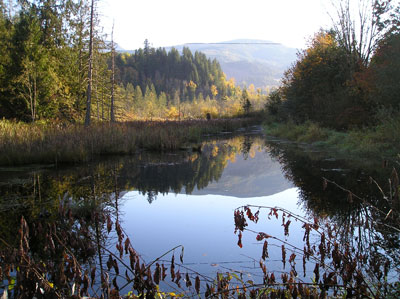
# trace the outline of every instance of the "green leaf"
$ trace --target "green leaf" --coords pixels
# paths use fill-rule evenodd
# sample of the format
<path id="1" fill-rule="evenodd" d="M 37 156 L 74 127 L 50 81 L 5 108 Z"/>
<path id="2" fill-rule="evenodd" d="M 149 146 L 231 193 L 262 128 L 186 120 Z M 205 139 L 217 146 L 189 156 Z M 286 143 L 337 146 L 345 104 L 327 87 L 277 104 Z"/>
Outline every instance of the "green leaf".
<path id="1" fill-rule="evenodd" d="M 243 282 L 236 273 L 231 273 L 232 276 L 236 278 L 236 279 L 242 283 L 243 283 Z"/>
<path id="2" fill-rule="evenodd" d="M 13 278 L 11 278 L 8 288 L 8 290 L 13 290 L 15 286 L 16 280 Z"/>

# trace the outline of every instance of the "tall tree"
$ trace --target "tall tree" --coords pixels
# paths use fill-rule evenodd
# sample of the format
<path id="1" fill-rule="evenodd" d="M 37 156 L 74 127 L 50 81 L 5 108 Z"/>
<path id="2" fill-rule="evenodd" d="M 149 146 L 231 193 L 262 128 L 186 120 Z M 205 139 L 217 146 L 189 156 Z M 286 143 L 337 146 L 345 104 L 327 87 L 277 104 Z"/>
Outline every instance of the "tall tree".
<path id="1" fill-rule="evenodd" d="M 370 92 L 374 101 L 377 102 L 380 107 L 385 107 L 391 109 L 400 109 L 400 100 L 399 96 L 400 92 L 400 59 L 399 55 L 400 51 L 400 33 L 393 33 L 387 35 L 380 43 L 378 48 L 364 77 L 366 82 L 367 87 L 370 87 L 369 93 Z"/>
<path id="2" fill-rule="evenodd" d="M 110 116 L 110 120 L 111 122 L 115 122 L 115 113 L 114 108 L 115 110 L 114 102 L 115 82 L 115 50 L 113 34 L 114 34 L 114 24 L 113 24 L 111 36 L 111 52 L 112 66 L 111 85 L 111 91 Z"/>
<path id="3" fill-rule="evenodd" d="M 57 69 L 54 60 L 53 51 L 44 44 L 42 27 L 35 7 L 31 7 L 20 12 L 20 16 L 16 25 L 15 33 L 13 39 L 14 46 L 13 51 L 13 93 L 15 97 L 24 100 L 29 111 L 19 111 L 22 115 L 29 112 L 32 122 L 38 117 L 50 117 L 56 113 L 59 101 L 56 96 L 59 91 L 59 79 L 57 75 Z"/>
<path id="4" fill-rule="evenodd" d="M 249 95 L 247 90 L 245 86 L 242 91 L 241 102 L 242 107 L 243 111 L 247 114 L 250 112 L 251 104 L 249 99 Z"/>
<path id="5" fill-rule="evenodd" d="M 367 66 L 373 53 L 376 48 L 379 41 L 387 30 L 390 16 L 390 12 L 392 8 L 391 4 L 392 0 L 362 0 L 358 1 L 342 0 L 335 0 L 333 3 L 337 15 L 332 17 L 338 41 L 346 50 L 348 54 L 352 57 L 354 63 L 361 62 Z"/>
<path id="6" fill-rule="evenodd" d="M 0 99 L 0 117 L 4 117 L 7 109 L 9 111 L 8 102 L 5 95 L 9 88 L 8 80 L 9 74 L 8 70 L 11 64 L 11 41 L 12 33 L 14 29 L 7 8 L 2 0 L 0 0 L 0 63 L 0 93 L 3 95 Z"/>
<path id="7" fill-rule="evenodd" d="M 87 92 L 86 107 L 85 126 L 89 126 L 91 121 L 91 104 L 92 92 L 93 70 L 93 44 L 94 16 L 94 4 L 95 0 L 91 0 L 90 26 L 89 41 L 89 56 L 88 60 L 89 64 L 88 73 L 88 81 Z"/>
<path id="8" fill-rule="evenodd" d="M 334 32 L 328 32 L 322 31 L 317 33 L 311 43 L 310 47 L 299 54 L 299 58 L 295 65 L 285 72 L 282 84 L 282 91 L 285 109 L 289 117 L 297 122 L 303 122 L 309 120 L 315 121 L 325 126 L 342 128 L 350 124 L 350 120 L 359 124 L 366 120 L 364 112 L 369 109 L 362 103 L 358 103 L 358 97 L 351 97 L 349 82 L 353 79 L 353 72 L 349 56 L 345 49 L 339 45 Z"/>
<path id="9" fill-rule="evenodd" d="M 68 42 L 70 46 L 70 51 L 66 51 L 64 56 L 69 62 L 64 64 L 65 68 L 64 73 L 67 77 L 72 100 L 72 108 L 80 114 L 85 110 L 86 100 L 88 67 L 87 51 L 88 47 L 89 35 L 90 6 L 87 0 L 78 0 L 71 4 L 71 15 L 69 18 L 68 30 L 69 36 Z"/>

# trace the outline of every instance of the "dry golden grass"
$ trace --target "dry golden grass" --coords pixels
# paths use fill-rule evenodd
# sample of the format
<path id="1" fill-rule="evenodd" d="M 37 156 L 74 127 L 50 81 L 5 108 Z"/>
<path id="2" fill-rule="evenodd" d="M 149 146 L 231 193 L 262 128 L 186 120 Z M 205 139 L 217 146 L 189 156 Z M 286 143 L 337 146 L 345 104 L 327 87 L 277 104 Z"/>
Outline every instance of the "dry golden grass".
<path id="1" fill-rule="evenodd" d="M 190 143 L 199 143 L 204 134 L 213 134 L 223 131 L 231 131 L 249 124 L 253 120 L 245 119 L 225 119 L 217 120 L 164 121 L 140 121 L 109 124 L 111 123 L 98 123 L 86 128 L 82 125 L 44 124 L 28 124 L 4 120 L 0 121 L 0 165 L 16 165 L 36 163 L 59 163 L 87 161 L 98 155 L 113 154 L 131 154 L 141 149 L 159 151 L 169 151 L 176 150 Z"/>

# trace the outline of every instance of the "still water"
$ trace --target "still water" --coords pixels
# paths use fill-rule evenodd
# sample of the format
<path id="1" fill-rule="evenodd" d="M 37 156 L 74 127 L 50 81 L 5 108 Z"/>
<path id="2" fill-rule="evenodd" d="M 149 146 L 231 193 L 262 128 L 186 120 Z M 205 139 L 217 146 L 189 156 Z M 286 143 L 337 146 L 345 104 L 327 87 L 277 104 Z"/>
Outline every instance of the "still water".
<path id="1" fill-rule="evenodd" d="M 328 218 L 338 226 L 347 226 L 354 215 L 358 215 L 363 206 L 356 199 L 349 201 L 347 189 L 360 197 L 372 200 L 384 210 L 389 208 L 376 199 L 382 197 L 376 186 L 366 183 L 371 176 L 385 189 L 391 168 L 381 168 L 381 161 L 354 161 L 350 159 L 338 159 L 333 153 L 317 151 L 309 146 L 290 143 L 272 139 L 255 132 L 207 140 L 199 149 L 172 153 L 157 154 L 142 152 L 134 156 L 112 157 L 86 164 L 57 168 L 49 167 L 1 168 L 0 173 L 0 235 L 4 241 L 1 246 L 18 246 L 18 232 L 21 216 L 36 229 L 38 223 L 62 227 L 63 220 L 57 215 L 61 205 L 67 205 L 71 211 L 86 221 L 70 228 L 78 235 L 83 225 L 92 228 L 76 239 L 90 238 L 90 232 L 101 230 L 101 241 L 107 250 L 115 251 L 115 233 L 106 234 L 106 220 L 93 222 L 93 213 L 111 213 L 114 222 L 118 220 L 125 234 L 142 260 L 148 263 L 160 257 L 160 261 L 169 262 L 172 254 L 162 255 L 180 244 L 184 247 L 183 262 L 176 266 L 183 272 L 198 273 L 212 280 L 217 273 L 235 272 L 254 282 L 262 282 L 262 274 L 259 264 L 264 243 L 256 240 L 257 232 L 265 232 L 297 247 L 303 248 L 303 237 L 302 222 L 292 220 L 289 236 L 284 236 L 284 227 L 280 218 L 268 217 L 269 209 L 261 209 L 257 225 L 248 220 L 248 231 L 243 233 L 242 247 L 238 246 L 238 234 L 235 230 L 234 211 L 241 206 L 252 205 L 253 213 L 261 207 L 279 207 L 301 217 L 315 216 Z M 267 270 L 279 273 L 289 268 L 282 266 L 281 242 L 272 238 L 269 242 L 269 258 L 266 262 Z M 99 266 L 99 253 L 107 256 L 108 251 L 96 250 L 96 244 L 86 244 L 72 248 L 80 261 Z M 399 245 L 398 234 L 380 234 L 387 255 L 397 258 Z M 31 237 L 31 255 L 44 255 L 40 238 Z M 310 266 L 306 268 L 304 281 L 310 281 L 314 268 Z M 323 186 L 324 178 L 338 185 Z M 181 254 L 181 247 L 174 251 L 176 258 Z M 287 256 L 291 255 L 292 249 L 288 245 Z M 104 266 L 107 257 L 100 260 Z M 294 262 L 302 263 L 299 256 Z M 7 261 L 2 260 L 3 270 Z"/>
<path id="2" fill-rule="evenodd" d="M 266 152 L 260 137 L 236 138 L 203 145 L 202 155 L 209 158 L 204 161 L 210 163 L 209 169 L 204 169 L 211 179 L 190 185 L 183 183 L 181 190 L 158 193 L 153 190 L 128 192 L 121 197 L 121 218 L 125 229 L 132 234 L 132 242 L 135 248 L 147 260 L 153 260 L 178 244 L 184 246 L 184 265 L 211 277 L 229 270 L 241 271 L 249 276 L 259 274 L 258 261 L 261 255 L 262 243 L 257 242 L 254 235 L 244 236 L 242 249 L 237 246 L 237 236 L 234 232 L 233 214 L 235 209 L 247 205 L 274 206 L 278 205 L 296 213 L 302 213 L 298 198 L 298 190 L 283 174 L 280 163 Z M 185 165 L 175 165 L 163 162 L 144 165 L 140 166 L 162 182 L 174 173 L 169 172 L 168 168 L 184 169 Z M 276 233 L 280 235 L 282 231 L 281 223 L 269 224 L 267 229 L 270 234 Z M 199 175 L 196 170 L 202 168 L 201 164 L 191 168 L 195 176 Z M 248 151 L 242 152 L 244 142 L 248 142 Z M 185 178 L 190 182 L 190 174 Z M 215 168 L 215 175 L 211 173 Z M 259 229 L 265 227 L 266 222 Z"/>

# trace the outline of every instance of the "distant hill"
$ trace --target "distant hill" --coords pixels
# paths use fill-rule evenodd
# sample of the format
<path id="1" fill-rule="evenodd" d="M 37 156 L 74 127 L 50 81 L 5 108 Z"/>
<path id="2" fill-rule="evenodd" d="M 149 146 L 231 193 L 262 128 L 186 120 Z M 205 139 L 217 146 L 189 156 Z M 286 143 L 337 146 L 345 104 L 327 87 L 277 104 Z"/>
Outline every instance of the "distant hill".
<path id="1" fill-rule="evenodd" d="M 277 86 L 282 78 L 284 71 L 288 69 L 296 60 L 297 49 L 288 47 L 281 44 L 266 44 L 273 42 L 264 40 L 243 39 L 239 39 L 213 44 L 189 44 L 173 46 L 182 53 L 183 47 L 188 47 L 192 52 L 199 51 L 203 53 L 208 57 L 212 59 L 217 59 L 220 64 L 222 69 L 228 78 L 234 77 L 238 85 L 249 85 L 253 83 L 256 87 Z M 118 52 L 135 53 L 131 50 L 125 50 L 119 47 Z M 168 52 L 172 47 L 166 47 Z"/>
<path id="2" fill-rule="evenodd" d="M 191 52 L 200 51 L 210 58 L 216 58 L 219 62 L 223 71 L 224 71 L 228 78 L 234 77 L 239 85 L 249 85 L 252 83 L 257 87 L 274 86 L 278 85 L 283 75 L 284 71 L 290 67 L 290 65 L 296 61 L 296 57 L 297 49 L 287 47 L 280 44 L 265 44 L 272 42 L 263 40 L 239 39 L 241 40 L 235 40 L 223 42 L 219 44 L 190 44 L 174 46 L 180 51 L 185 47 L 191 48 Z"/>

